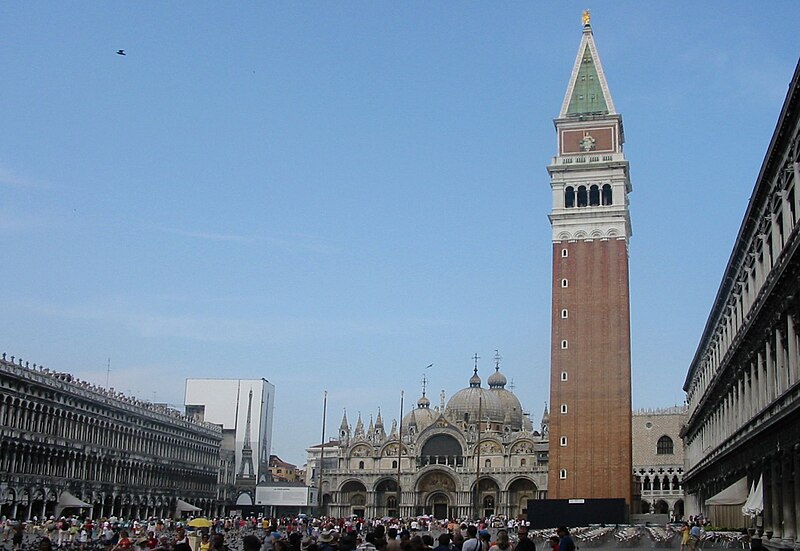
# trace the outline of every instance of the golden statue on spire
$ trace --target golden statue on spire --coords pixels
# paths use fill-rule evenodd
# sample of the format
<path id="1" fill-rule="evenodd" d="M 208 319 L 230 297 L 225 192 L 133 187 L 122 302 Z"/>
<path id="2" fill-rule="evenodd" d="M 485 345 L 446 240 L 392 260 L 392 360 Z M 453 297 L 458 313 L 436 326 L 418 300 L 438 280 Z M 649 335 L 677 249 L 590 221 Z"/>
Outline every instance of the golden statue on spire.
<path id="1" fill-rule="evenodd" d="M 587 9 L 583 11 L 582 16 L 583 25 L 585 26 L 589 26 L 590 24 L 590 18 L 591 20 L 590 11 Z"/>

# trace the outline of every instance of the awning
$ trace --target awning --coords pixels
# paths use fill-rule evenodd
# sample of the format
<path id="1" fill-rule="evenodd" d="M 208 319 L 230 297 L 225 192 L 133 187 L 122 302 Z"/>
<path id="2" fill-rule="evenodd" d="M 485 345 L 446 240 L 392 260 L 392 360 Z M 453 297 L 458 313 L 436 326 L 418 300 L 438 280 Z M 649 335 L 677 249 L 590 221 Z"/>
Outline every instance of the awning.
<path id="1" fill-rule="evenodd" d="M 54 512 L 55 516 L 58 517 L 63 510 L 67 508 L 92 508 L 91 504 L 87 503 L 76 497 L 67 491 L 63 491 L 60 496 Z"/>
<path id="2" fill-rule="evenodd" d="M 754 482 L 746 501 L 742 509 L 743 514 L 751 517 L 755 517 L 763 512 L 763 475 L 760 476 L 757 486 Z"/>
<path id="3" fill-rule="evenodd" d="M 192 512 L 201 511 L 201 509 L 184 501 L 180 499 L 177 499 L 176 507 L 176 511 L 185 512 Z"/>
<path id="4" fill-rule="evenodd" d="M 705 501 L 705 505 L 744 505 L 748 496 L 748 492 L 747 477 L 742 478 Z"/>

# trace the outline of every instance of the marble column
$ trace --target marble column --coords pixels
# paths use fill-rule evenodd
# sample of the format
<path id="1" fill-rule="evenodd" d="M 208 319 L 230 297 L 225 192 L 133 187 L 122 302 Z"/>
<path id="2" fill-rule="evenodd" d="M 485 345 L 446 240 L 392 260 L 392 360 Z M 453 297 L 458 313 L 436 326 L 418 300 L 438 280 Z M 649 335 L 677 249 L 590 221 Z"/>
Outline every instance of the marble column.
<path id="1" fill-rule="evenodd" d="M 800 546 L 800 533 L 798 533 L 797 528 L 800 524 L 800 507 L 798 507 L 797 500 L 800 499 L 800 444 L 795 444 L 791 452 L 793 471 L 792 483 L 793 483 L 795 526 L 795 547 Z"/>
<path id="2" fill-rule="evenodd" d="M 789 386 L 793 385 L 798 379 L 798 355 L 796 327 L 794 314 L 790 312 L 787 316 L 787 338 L 788 368 Z"/>
<path id="3" fill-rule="evenodd" d="M 796 497 L 794 491 L 794 478 L 793 474 L 794 460 L 794 454 L 792 448 L 783 453 L 781 460 L 782 498 L 782 505 L 781 509 L 783 520 L 782 540 L 789 546 L 793 546 L 796 536 Z"/>
<path id="4" fill-rule="evenodd" d="M 771 458 L 767 457 L 762 464 L 763 482 L 763 531 L 765 535 L 774 533 L 773 522 L 773 516 L 772 499 L 773 493 L 772 482 L 774 475 Z"/>

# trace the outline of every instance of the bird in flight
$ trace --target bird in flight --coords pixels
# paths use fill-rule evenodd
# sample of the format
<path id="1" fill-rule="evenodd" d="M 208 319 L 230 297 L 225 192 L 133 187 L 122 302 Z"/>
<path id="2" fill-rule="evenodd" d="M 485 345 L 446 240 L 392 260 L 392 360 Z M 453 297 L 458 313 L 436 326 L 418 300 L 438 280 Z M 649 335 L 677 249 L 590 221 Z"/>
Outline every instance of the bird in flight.
<path id="1" fill-rule="evenodd" d="M 124 56 L 126 55 L 125 50 L 121 49 L 119 50 L 117 50 L 116 53 L 118 55 Z"/>

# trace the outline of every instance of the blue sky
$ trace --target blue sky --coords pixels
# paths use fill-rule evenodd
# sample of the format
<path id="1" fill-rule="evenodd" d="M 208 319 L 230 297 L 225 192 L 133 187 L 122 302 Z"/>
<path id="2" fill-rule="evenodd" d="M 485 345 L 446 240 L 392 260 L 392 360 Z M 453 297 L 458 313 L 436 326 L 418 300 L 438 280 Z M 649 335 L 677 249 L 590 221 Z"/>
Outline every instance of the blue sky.
<path id="1" fill-rule="evenodd" d="M 267 2 L 233 5 L 214 3 L 7 2 L 0 9 L 0 122 L 0 233 L 4 258 L 0 349 L 102 385 L 111 358 L 110 385 L 143 398 L 181 404 L 185 377 L 265 377 L 277 386 L 273 452 L 302 465 L 305 446 L 319 442 L 323 389 L 329 389 L 329 429 L 337 428 L 344 407 L 351 421 L 382 409 L 386 419 L 398 416 L 400 390 L 406 390 L 406 410 L 416 402 L 425 365 L 434 405 L 442 388 L 449 396 L 467 384 L 476 351 L 484 382 L 492 370 L 494 349 L 500 349 L 503 370 L 538 426 L 548 395 L 551 243 L 548 165 L 556 144 L 552 119 L 558 114 L 581 36 L 580 11 L 589 5 L 596 40 L 616 107 L 623 114 L 634 191 L 630 197 L 634 235 L 630 243 L 634 407 L 659 407 L 683 403 L 681 387 L 776 122 L 799 53 L 793 2 Z"/>

